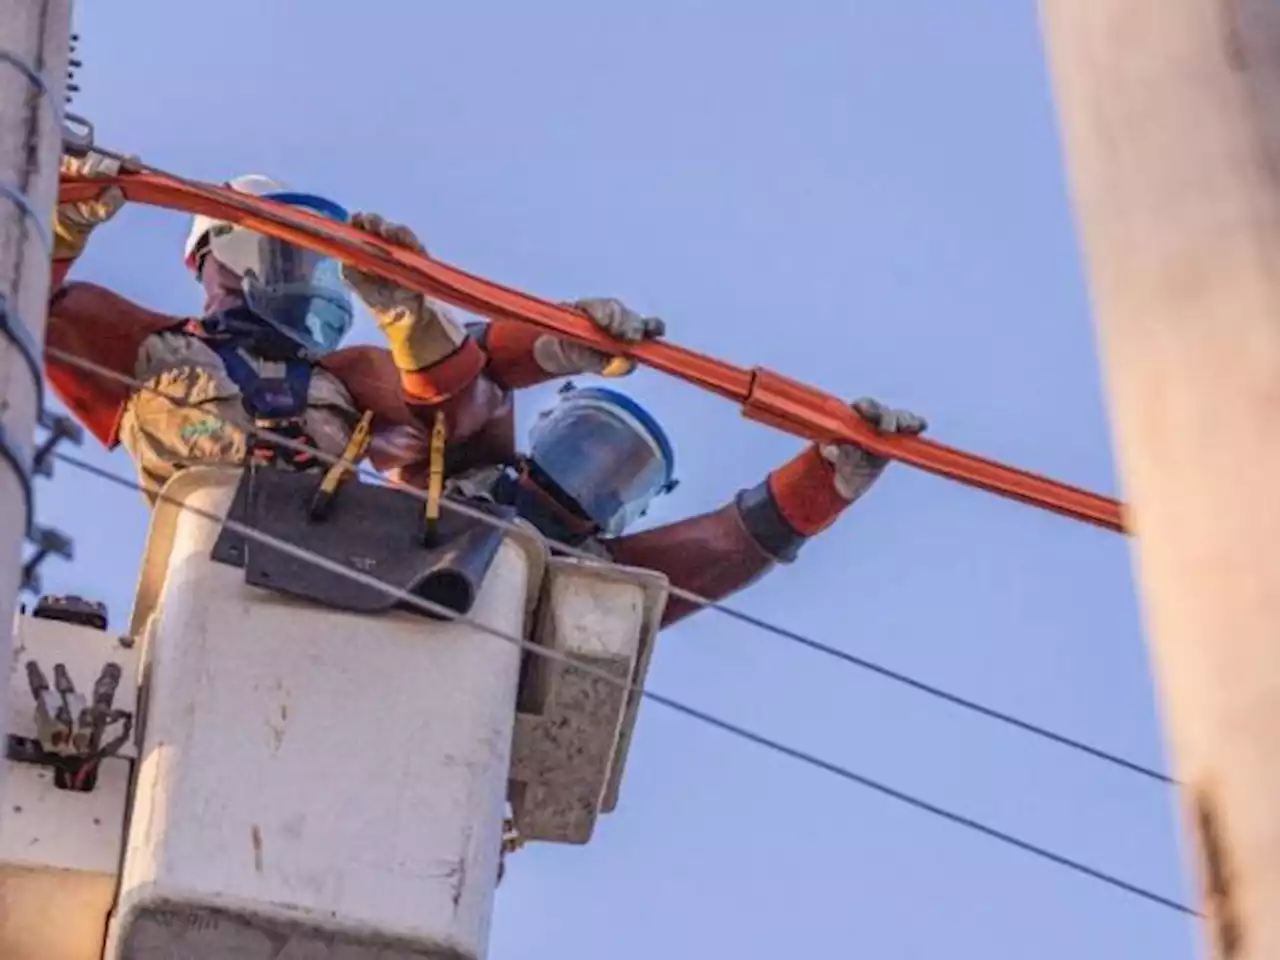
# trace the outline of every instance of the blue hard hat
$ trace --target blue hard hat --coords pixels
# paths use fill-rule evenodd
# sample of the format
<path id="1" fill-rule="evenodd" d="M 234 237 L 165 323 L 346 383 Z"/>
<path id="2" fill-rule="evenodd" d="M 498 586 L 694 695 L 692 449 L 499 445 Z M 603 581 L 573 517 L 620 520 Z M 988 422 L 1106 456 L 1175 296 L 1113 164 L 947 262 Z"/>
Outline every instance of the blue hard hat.
<path id="1" fill-rule="evenodd" d="M 563 390 L 558 404 L 541 415 L 531 430 L 530 461 L 606 535 L 617 535 L 644 513 L 655 496 L 674 488 L 674 453 L 670 440 L 658 422 L 634 400 L 615 390 L 599 387 Z"/>

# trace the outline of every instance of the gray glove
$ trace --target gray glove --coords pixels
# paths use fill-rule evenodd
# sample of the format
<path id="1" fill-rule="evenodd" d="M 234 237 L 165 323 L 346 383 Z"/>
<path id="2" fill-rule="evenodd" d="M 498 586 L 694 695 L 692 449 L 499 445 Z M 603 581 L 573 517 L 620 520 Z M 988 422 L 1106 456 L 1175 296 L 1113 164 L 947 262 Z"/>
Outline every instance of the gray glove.
<path id="1" fill-rule="evenodd" d="M 540 367 L 547 372 L 559 376 L 584 373 L 594 373 L 610 376 L 625 376 L 634 369 L 634 364 L 622 358 L 616 358 L 590 347 L 551 336 L 544 336 L 534 343 L 534 357 Z M 583 311 L 601 330 L 618 339 L 631 342 L 662 337 L 665 333 L 665 322 L 656 317 L 643 317 L 615 298 L 585 298 L 564 305 Z"/>
<path id="2" fill-rule="evenodd" d="M 619 339 L 632 342 L 662 337 L 665 333 L 665 322 L 658 317 L 642 317 L 616 298 L 586 298 L 575 301 L 572 305 L 586 313 L 603 331 Z"/>
<path id="3" fill-rule="evenodd" d="M 832 444 L 819 447 L 822 457 L 834 466 L 836 491 L 845 499 L 851 502 L 863 495 L 881 474 L 888 463 L 888 459 L 874 454 L 855 444 Z M 927 422 L 921 417 L 907 411 L 891 409 L 871 398 L 862 398 L 850 405 L 868 424 L 883 434 L 919 435 L 927 428 Z"/>

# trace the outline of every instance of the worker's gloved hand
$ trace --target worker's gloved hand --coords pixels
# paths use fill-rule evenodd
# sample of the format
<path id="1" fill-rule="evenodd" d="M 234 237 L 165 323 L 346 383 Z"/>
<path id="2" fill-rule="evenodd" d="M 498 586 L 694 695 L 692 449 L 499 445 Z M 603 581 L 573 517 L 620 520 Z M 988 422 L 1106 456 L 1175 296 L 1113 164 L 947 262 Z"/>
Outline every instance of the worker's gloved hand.
<path id="1" fill-rule="evenodd" d="M 406 371 L 422 370 L 433 365 L 453 353 L 466 339 L 465 329 L 442 305 L 429 301 L 424 295 L 376 275 L 344 263 L 342 277 L 370 310 L 387 339 L 397 368 Z M 352 226 L 390 243 L 425 255 L 426 250 L 412 230 L 406 226 L 390 222 L 375 214 L 355 213 L 350 221 Z"/>
<path id="2" fill-rule="evenodd" d="M 595 324 L 608 334 L 619 339 L 631 342 L 662 337 L 665 333 L 665 322 L 659 318 L 641 316 L 616 298 L 586 298 L 575 301 L 570 305 L 587 314 Z"/>
<path id="3" fill-rule="evenodd" d="M 588 346 L 546 335 L 537 341 L 534 348 L 535 359 L 544 370 L 557 375 L 595 373 L 616 376 L 626 375 L 634 369 L 634 364 L 624 358 L 617 358 Z M 620 340 L 631 342 L 660 338 L 665 334 L 665 323 L 660 318 L 642 316 L 616 298 L 586 298 L 561 305 L 577 309 L 586 314 L 602 331 Z"/>
<path id="4" fill-rule="evenodd" d="M 83 252 L 89 236 L 95 228 L 113 217 L 126 202 L 120 187 L 109 187 L 90 199 L 72 203 L 58 204 L 52 221 L 55 238 L 53 256 L 55 260 L 73 260 Z M 61 172 L 66 175 L 85 177 L 111 177 L 120 174 L 121 164 L 119 160 L 91 151 L 85 157 L 63 156 L 61 163 Z"/>
<path id="5" fill-rule="evenodd" d="M 832 444 L 819 447 L 822 457 L 834 466 L 836 491 L 845 499 L 852 502 L 866 492 L 883 471 L 889 460 L 853 444 Z M 864 398 L 853 403 L 852 408 L 871 426 L 883 434 L 919 435 L 927 428 L 927 421 L 910 412 L 888 408 L 874 399 Z"/>

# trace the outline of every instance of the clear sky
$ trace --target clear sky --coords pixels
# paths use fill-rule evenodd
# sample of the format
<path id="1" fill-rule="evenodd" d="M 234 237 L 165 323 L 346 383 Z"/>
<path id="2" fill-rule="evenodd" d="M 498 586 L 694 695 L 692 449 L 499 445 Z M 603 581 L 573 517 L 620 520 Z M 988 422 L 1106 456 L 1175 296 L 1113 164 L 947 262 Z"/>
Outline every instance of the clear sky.
<path id="1" fill-rule="evenodd" d="M 105 144 L 198 179 L 262 171 L 415 226 L 434 253 L 467 269 L 551 298 L 612 294 L 666 318 L 673 340 L 747 364 L 761 363 L 851 397 L 870 394 L 928 415 L 936 438 L 1110 493 L 1117 486 L 1032 0 L 804 0 L 791 4 L 683 2 L 303 2 L 137 0 L 128 4 L 78 4 L 84 66 L 76 108 L 92 117 Z M 511 859 L 497 902 L 494 960 L 796 956 L 1008 960 L 1193 956 L 1195 925 L 1187 919 L 647 704 L 619 805 L 587 847 L 531 846 Z M 799 558 L 737 599 L 748 611 L 1154 766 L 1166 762 L 1123 538 L 897 467 L 870 496 Z M 650 678 L 653 687 L 1179 899 L 1190 899 L 1169 789 L 997 726 L 708 612 L 663 635 Z M 798 450 L 798 442 L 743 420 L 732 407 L 651 373 L 625 385 L 667 423 L 678 449 L 680 488 L 658 511 L 664 520 L 717 506 Z M 49 562 L 46 587 L 101 597 L 124 625 L 147 517 L 141 498 L 63 467 L 39 488 L 39 517 L 76 535 L 76 563 Z M 77 272 L 158 310 L 194 311 L 201 298 L 180 264 L 185 221 L 170 213 L 131 208 L 99 234 Z M 521 396 L 522 423 L 550 395 Z M 101 459 L 128 470 L 123 453 Z"/>

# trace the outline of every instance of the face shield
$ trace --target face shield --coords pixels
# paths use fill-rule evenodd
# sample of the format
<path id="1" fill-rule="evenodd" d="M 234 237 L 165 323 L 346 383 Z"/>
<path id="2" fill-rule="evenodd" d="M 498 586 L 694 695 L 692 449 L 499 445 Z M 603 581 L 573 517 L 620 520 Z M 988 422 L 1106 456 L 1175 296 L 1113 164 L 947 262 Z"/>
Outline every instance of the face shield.
<path id="1" fill-rule="evenodd" d="M 605 388 L 587 388 L 565 392 L 557 406 L 542 414 L 531 430 L 530 460 L 607 535 L 617 535 L 645 512 L 654 497 L 673 488 L 674 454 L 669 440 L 659 424 L 646 411 L 625 395 Z"/>
<path id="2" fill-rule="evenodd" d="M 217 224 L 209 232 L 208 254 L 239 277 L 247 307 L 275 329 L 303 345 L 315 357 L 334 351 L 353 323 L 352 301 L 341 275 L 341 264 L 336 260 L 232 224 Z M 340 222 L 347 222 L 347 210 L 336 204 L 314 195 L 290 192 L 265 193 L 263 197 L 295 206 Z"/>

